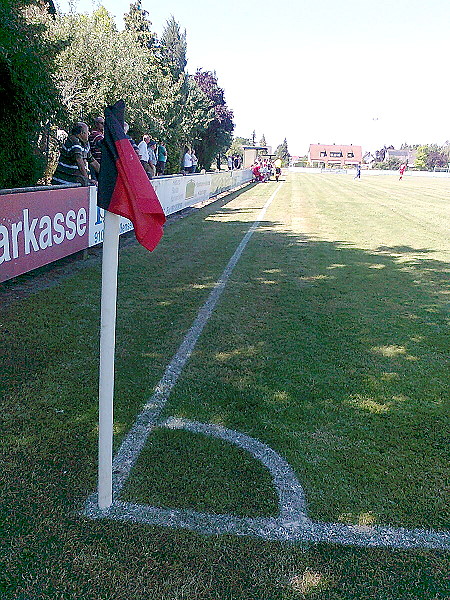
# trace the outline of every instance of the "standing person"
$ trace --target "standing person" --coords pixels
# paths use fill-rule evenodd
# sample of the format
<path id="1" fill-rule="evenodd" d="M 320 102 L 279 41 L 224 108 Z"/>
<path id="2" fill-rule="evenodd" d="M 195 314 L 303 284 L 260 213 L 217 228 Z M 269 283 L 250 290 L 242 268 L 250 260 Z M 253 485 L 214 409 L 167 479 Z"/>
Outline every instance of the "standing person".
<path id="1" fill-rule="evenodd" d="M 262 176 L 262 180 L 263 182 L 267 182 L 268 180 L 268 169 L 267 162 L 265 159 L 260 170 Z"/>
<path id="2" fill-rule="evenodd" d="M 156 176 L 156 168 L 157 160 L 155 152 L 156 150 L 156 143 L 153 139 L 148 142 L 148 156 L 149 156 L 148 160 L 150 169 L 151 177 L 152 178 Z"/>
<path id="3" fill-rule="evenodd" d="M 94 128 L 89 135 L 88 142 L 89 140 L 90 148 L 91 152 L 94 159 L 100 164 L 101 160 L 101 144 L 104 138 L 104 118 L 100 116 L 94 119 Z"/>
<path id="4" fill-rule="evenodd" d="M 231 156 L 230 155 L 227 159 L 227 163 L 228 167 L 229 170 L 233 170 L 233 160 Z"/>
<path id="5" fill-rule="evenodd" d="M 188 147 L 186 145 L 185 147 L 183 159 L 183 173 L 186 174 L 190 173 L 192 168 L 192 159 L 191 154 Z"/>
<path id="6" fill-rule="evenodd" d="M 97 183 L 89 177 L 88 165 L 92 166 L 96 173 L 99 173 L 100 165 L 92 156 L 88 139 L 89 135 L 89 130 L 87 125 L 82 122 L 78 122 L 73 128 L 61 148 L 60 153 L 59 161 L 50 184 L 55 185 L 80 183 L 84 186 Z"/>
<path id="7" fill-rule="evenodd" d="M 275 178 L 278 183 L 279 178 L 281 174 L 282 161 L 281 158 L 277 158 L 275 161 L 274 165 L 275 167 Z"/>
<path id="8" fill-rule="evenodd" d="M 192 165 L 191 169 L 191 173 L 196 173 L 197 169 L 198 161 L 198 159 L 195 153 L 195 151 L 193 148 L 191 154 Z"/>
<path id="9" fill-rule="evenodd" d="M 406 169 L 407 169 L 407 163 L 401 165 L 399 171 L 400 175 L 399 180 L 402 180 L 404 174 Z"/>
<path id="10" fill-rule="evenodd" d="M 164 144 L 164 141 L 160 140 L 157 150 L 157 158 L 156 169 L 157 175 L 164 175 L 166 165 L 167 161 L 167 150 Z"/>
<path id="11" fill-rule="evenodd" d="M 356 173 L 354 179 L 360 179 L 361 177 L 361 165 L 358 163 L 356 166 Z"/>
<path id="12" fill-rule="evenodd" d="M 141 142 L 138 145 L 139 157 L 142 165 L 149 178 L 151 178 L 151 169 L 149 164 L 149 160 L 148 143 L 150 140 L 150 135 L 144 135 Z"/>

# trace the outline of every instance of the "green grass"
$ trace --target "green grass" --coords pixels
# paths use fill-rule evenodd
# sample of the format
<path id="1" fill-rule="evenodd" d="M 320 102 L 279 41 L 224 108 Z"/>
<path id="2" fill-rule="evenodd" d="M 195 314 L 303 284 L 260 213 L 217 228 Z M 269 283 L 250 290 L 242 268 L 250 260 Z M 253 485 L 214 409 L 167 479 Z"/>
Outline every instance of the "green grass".
<path id="1" fill-rule="evenodd" d="M 163 414 L 223 425 L 266 442 L 291 464 L 306 492 L 309 516 L 315 520 L 442 529 L 448 526 L 448 502 L 445 497 L 448 474 L 448 363 L 448 213 L 450 182 L 446 180 L 381 176 L 354 181 L 346 176 L 291 174 L 249 243 Z M 5 352 L 1 365 L 2 471 L 1 507 L 5 534 L 2 539 L 1 600 L 38 599 L 91 600 L 170 600 L 409 599 L 448 599 L 448 555 L 438 552 L 348 548 L 324 544 L 306 547 L 230 536 L 207 537 L 184 531 L 84 519 L 78 515 L 86 498 L 96 487 L 98 334 L 100 267 L 93 265 L 54 287 L 14 304 L 1 313 L 0 346 Z M 115 448 L 131 426 L 233 252 L 276 184 L 254 186 L 169 225 L 158 249 L 152 255 L 136 245 L 122 250 L 120 259 L 115 400 Z M 277 503 L 266 471 L 243 451 L 219 441 L 181 431 L 157 430 L 151 437 L 123 492 L 127 499 L 153 505 L 250 516 L 274 515 Z"/>

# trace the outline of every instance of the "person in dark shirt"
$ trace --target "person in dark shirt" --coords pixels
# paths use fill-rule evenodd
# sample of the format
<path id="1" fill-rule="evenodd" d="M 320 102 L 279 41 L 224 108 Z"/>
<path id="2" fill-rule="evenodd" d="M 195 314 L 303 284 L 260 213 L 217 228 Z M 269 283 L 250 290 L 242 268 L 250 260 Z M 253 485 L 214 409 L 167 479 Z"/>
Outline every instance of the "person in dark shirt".
<path id="1" fill-rule="evenodd" d="M 89 140 L 90 148 L 91 152 L 94 159 L 100 164 L 101 160 L 101 143 L 104 137 L 104 117 L 97 117 L 94 121 L 94 128 L 89 135 L 88 142 Z"/>
<path id="2" fill-rule="evenodd" d="M 84 123 L 80 122 L 75 125 L 61 148 L 60 153 L 59 161 L 51 182 L 54 185 L 81 183 L 84 186 L 97 183 L 89 177 L 88 165 L 91 166 L 98 174 L 100 166 L 91 154 L 89 142 L 88 143 L 89 131 L 88 126 Z"/>

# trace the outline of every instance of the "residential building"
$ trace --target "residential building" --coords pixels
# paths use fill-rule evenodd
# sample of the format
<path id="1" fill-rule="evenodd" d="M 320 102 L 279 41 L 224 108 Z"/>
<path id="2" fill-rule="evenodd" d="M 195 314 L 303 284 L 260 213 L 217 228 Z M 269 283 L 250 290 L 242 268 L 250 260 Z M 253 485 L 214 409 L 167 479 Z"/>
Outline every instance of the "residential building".
<path id="1" fill-rule="evenodd" d="M 337 168 L 353 167 L 362 162 L 362 146 L 331 144 L 333 145 L 315 144 L 310 144 L 308 154 L 308 161 L 311 166 L 326 168 L 339 167 Z"/>

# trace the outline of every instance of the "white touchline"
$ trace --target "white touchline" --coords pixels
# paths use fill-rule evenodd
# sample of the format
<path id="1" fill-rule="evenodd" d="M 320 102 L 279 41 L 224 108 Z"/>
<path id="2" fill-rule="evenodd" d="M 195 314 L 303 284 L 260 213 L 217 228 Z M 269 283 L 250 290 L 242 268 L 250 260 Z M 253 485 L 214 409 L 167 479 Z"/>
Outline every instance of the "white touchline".
<path id="1" fill-rule="evenodd" d="M 104 518 L 178 528 L 186 528 L 204 534 L 226 534 L 256 536 L 269 540 L 300 542 L 323 542 L 362 546 L 382 546 L 400 548 L 425 548 L 450 549 L 450 533 L 445 531 L 433 531 L 377 526 L 370 527 L 329 523 L 313 522 L 308 518 L 303 490 L 290 466 L 270 447 L 244 434 L 215 425 L 198 423 L 171 417 L 159 425 L 158 419 L 225 287 L 233 270 L 252 235 L 260 224 L 266 212 L 282 185 L 281 183 L 268 200 L 238 246 L 208 298 L 199 311 L 195 320 L 155 389 L 154 393 L 141 412 L 120 447 L 113 461 L 113 502 L 108 508 L 100 509 L 98 505 L 98 493 L 92 494 L 87 500 L 83 514 L 94 519 Z M 225 440 L 246 450 L 269 470 L 279 499 L 279 516 L 268 518 L 241 518 L 227 514 L 223 515 L 204 513 L 188 510 L 168 509 L 124 502 L 119 499 L 120 493 L 152 430 L 157 426 L 173 429 L 180 429 Z"/>

